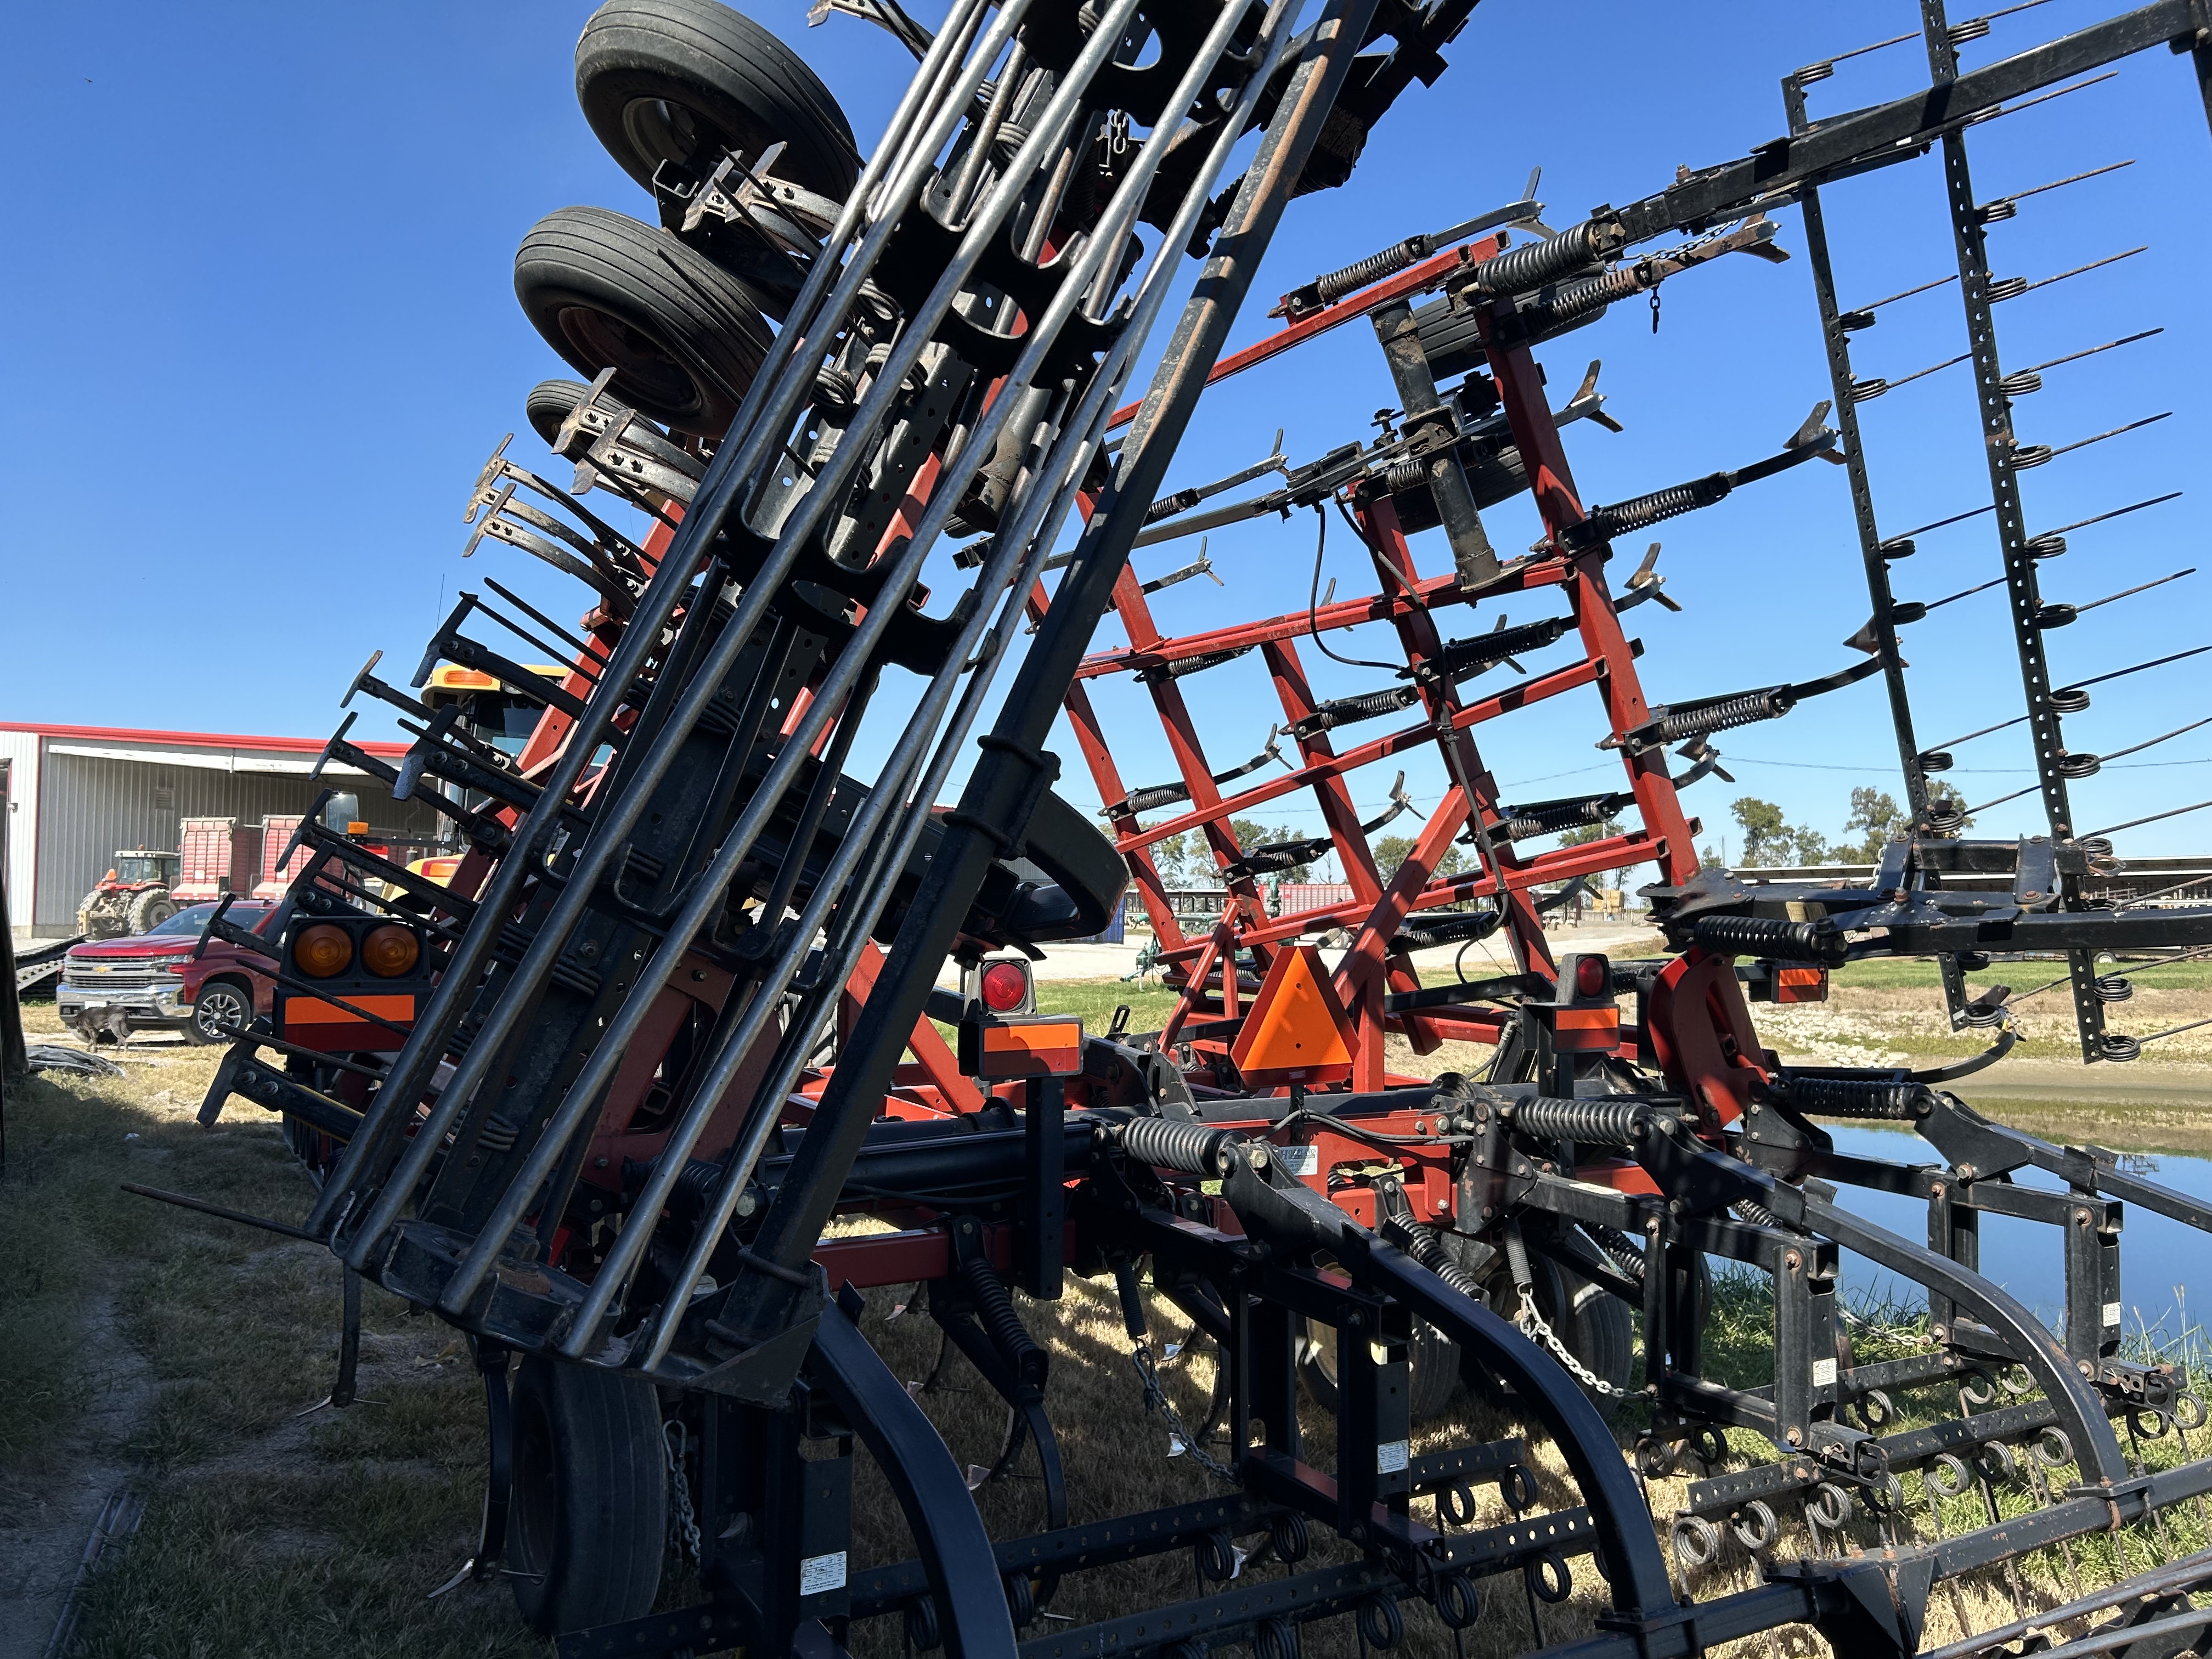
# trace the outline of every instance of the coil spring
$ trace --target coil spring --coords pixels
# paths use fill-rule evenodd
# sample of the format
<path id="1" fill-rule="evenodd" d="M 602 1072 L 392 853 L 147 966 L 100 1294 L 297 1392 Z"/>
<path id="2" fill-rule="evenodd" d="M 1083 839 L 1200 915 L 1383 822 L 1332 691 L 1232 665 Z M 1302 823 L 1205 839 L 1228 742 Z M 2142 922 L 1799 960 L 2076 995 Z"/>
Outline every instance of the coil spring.
<path id="1" fill-rule="evenodd" d="M 1605 1254 L 1630 1278 L 1641 1279 L 1645 1267 L 1645 1255 L 1640 1245 L 1631 1235 L 1618 1229 L 1600 1225 L 1588 1225 L 1585 1230 Z"/>
<path id="2" fill-rule="evenodd" d="M 1692 942 L 1716 953 L 1826 963 L 1832 955 L 1828 944 L 1837 937 L 1815 923 L 1756 917 L 1717 915 L 1698 918 L 1691 927 Z"/>
<path id="3" fill-rule="evenodd" d="M 1392 940 L 1392 950 L 1415 951 L 1485 938 L 1500 925 L 1503 915 L 1496 911 L 1480 911 L 1462 917 L 1449 918 L 1419 927 L 1402 927 Z"/>
<path id="4" fill-rule="evenodd" d="M 1798 1110 L 1826 1115 L 1857 1119 L 1911 1121 L 1925 1115 L 1932 1104 L 1932 1091 L 1923 1084 L 1871 1079 L 1791 1076 L 1788 1080 L 1788 1098 Z"/>
<path id="5" fill-rule="evenodd" d="M 994 1342 L 1018 1372 L 1027 1376 L 1042 1368 L 1045 1353 L 1033 1340 L 1023 1325 L 1003 1283 L 986 1259 L 977 1255 L 960 1262 L 960 1279 L 981 1321 Z"/>
<path id="6" fill-rule="evenodd" d="M 1384 475 L 1385 488 L 1393 495 L 1402 494 L 1428 484 L 1430 477 L 1425 459 L 1419 458 L 1411 458 L 1395 462 L 1388 468 Z"/>
<path id="7" fill-rule="evenodd" d="M 1483 294 L 1496 296 L 1531 289 L 1589 263 L 1594 256 L 1599 227 L 1595 222 L 1586 220 L 1547 240 L 1506 251 L 1477 267 L 1475 286 Z"/>
<path id="8" fill-rule="evenodd" d="M 1476 635 L 1447 644 L 1436 659 L 1446 672 L 1457 676 L 1480 671 L 1500 661 L 1556 642 L 1573 624 L 1571 618 L 1556 617 Z"/>
<path id="9" fill-rule="evenodd" d="M 1383 1229 L 1386 1238 L 1456 1291 L 1478 1302 L 1485 1300 L 1480 1285 L 1453 1260 L 1439 1236 L 1430 1227 L 1398 1217 L 1392 1217 Z"/>
<path id="10" fill-rule="evenodd" d="M 1248 653 L 1254 647 L 1246 646 L 1152 665 L 1138 671 L 1133 677 L 1138 682 L 1150 684 L 1178 679 L 1227 662 Z"/>
<path id="11" fill-rule="evenodd" d="M 1639 291 L 1639 284 L 1631 270 L 1616 270 L 1595 277 L 1566 285 L 1544 301 L 1522 312 L 1517 320 L 1533 337 L 1559 330 Z"/>
<path id="12" fill-rule="evenodd" d="M 1748 1198 L 1735 1201 L 1730 1207 L 1740 1218 L 1758 1225 L 1771 1226 L 1778 1224 L 1778 1218 L 1765 1206 Z"/>
<path id="13" fill-rule="evenodd" d="M 1794 706 L 1795 700 L 1778 690 L 1761 690 L 1742 694 L 1705 708 L 1663 715 L 1654 724 L 1657 742 L 1667 743 L 1711 735 L 1732 728 L 1783 716 Z"/>
<path id="14" fill-rule="evenodd" d="M 1725 476 L 1716 474 L 1613 504 L 1595 507 L 1583 521 L 1563 533 L 1562 542 L 1570 552 L 1626 535 L 1671 518 L 1715 503 L 1731 492 Z"/>
<path id="15" fill-rule="evenodd" d="M 1244 857 L 1225 868 L 1224 874 L 1255 875 L 1273 873 L 1312 861 L 1328 852 L 1334 843 L 1328 838 L 1321 837 L 1297 842 L 1267 844 L 1251 849 Z"/>
<path id="16" fill-rule="evenodd" d="M 1426 238 L 1414 237 L 1318 278 L 1313 285 L 1320 304 L 1324 305 L 1414 264 L 1429 251 Z"/>
<path id="17" fill-rule="evenodd" d="M 1517 842 L 1564 830 L 1601 823 L 1617 808 L 1612 805 L 1610 797 L 1595 797 L 1581 799 L 1546 802 L 1513 808 L 1497 832 L 1506 839 Z"/>
<path id="18" fill-rule="evenodd" d="M 1419 695 L 1412 687 L 1395 688 L 1338 699 L 1322 704 L 1310 715 L 1295 723 L 1291 729 L 1295 736 L 1306 737 L 1337 727 L 1387 715 L 1407 707 Z"/>
<path id="19" fill-rule="evenodd" d="M 1147 1164 L 1210 1178 L 1227 1173 L 1226 1145 L 1233 1139 L 1229 1131 L 1195 1122 L 1156 1118 L 1141 1118 L 1130 1121 L 1121 1130 L 1121 1145 L 1131 1156 Z"/>
<path id="20" fill-rule="evenodd" d="M 1640 1102 L 1537 1097 L 1516 1105 L 1514 1124 L 1520 1132 L 1538 1139 L 1620 1146 L 1632 1146 L 1642 1139 L 1650 1126 L 1650 1107 Z"/>

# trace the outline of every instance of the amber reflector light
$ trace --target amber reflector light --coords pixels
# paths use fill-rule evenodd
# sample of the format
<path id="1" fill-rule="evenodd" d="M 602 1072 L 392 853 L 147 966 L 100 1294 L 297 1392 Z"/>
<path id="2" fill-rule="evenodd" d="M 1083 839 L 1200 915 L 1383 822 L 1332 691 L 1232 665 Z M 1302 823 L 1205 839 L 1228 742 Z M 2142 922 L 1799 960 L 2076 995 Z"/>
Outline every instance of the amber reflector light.
<path id="1" fill-rule="evenodd" d="M 293 958 L 301 971 L 313 978 L 330 978 L 343 971 L 351 963 L 354 952 L 350 935 L 344 928 L 328 922 L 309 927 L 298 936 L 293 947 Z"/>
<path id="2" fill-rule="evenodd" d="M 362 950 L 362 962 L 371 973 L 385 977 L 397 977 L 412 969 L 420 957 L 420 942 L 413 931 L 398 924 L 386 924 L 373 929 L 364 939 Z"/>

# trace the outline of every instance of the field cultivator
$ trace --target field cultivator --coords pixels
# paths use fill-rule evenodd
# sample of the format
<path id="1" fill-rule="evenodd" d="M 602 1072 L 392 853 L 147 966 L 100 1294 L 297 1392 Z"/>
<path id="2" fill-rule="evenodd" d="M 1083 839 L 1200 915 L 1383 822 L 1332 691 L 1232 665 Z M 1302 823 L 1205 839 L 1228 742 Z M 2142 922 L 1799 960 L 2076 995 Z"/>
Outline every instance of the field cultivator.
<path id="1" fill-rule="evenodd" d="M 416 743 L 396 768 L 335 736 L 327 752 L 442 813 L 465 854 L 441 883 L 305 819 L 282 926 L 210 933 L 270 957 L 278 1013 L 234 1046 L 206 1101 L 277 1111 L 320 1187 L 305 1230 L 364 1278 L 465 1331 L 484 1379 L 492 1455 L 482 1537 L 460 1579 L 508 1577 L 525 1616 L 569 1655 L 920 1650 L 981 1655 L 1291 1654 L 1324 1620 L 1376 1648 L 1477 1644 L 1663 1659 L 1805 1626 L 1866 1653 L 2172 1655 L 2203 1645 L 2212 1553 L 2196 1553 L 2212 1458 L 2191 1378 L 2122 1354 L 2117 1285 L 2124 1205 L 2212 1231 L 2212 1213 L 2093 1148 L 2054 1146 L 1985 1119 L 1944 1088 L 2013 1047 L 2004 988 L 1967 990 L 1997 955 L 2065 960 L 2094 1060 L 2129 1056 L 2100 1014 L 2127 981 L 2099 963 L 2212 945 L 2212 909 L 2098 910 L 2080 890 L 2113 850 L 2057 815 L 2045 837 L 1962 840 L 1917 747 L 1865 470 L 1825 250 L 1813 252 L 1838 384 L 1770 453 L 1611 505 L 1583 505 L 1562 434 L 1607 416 L 1595 370 L 1554 410 L 1536 349 L 1728 254 L 1781 260 L 1774 216 L 1838 179 L 1910 159 L 2081 70 L 2171 43 L 2212 75 L 2197 10 L 2169 0 L 1969 73 L 1930 0 L 1931 91 L 1816 123 L 1791 78 L 1792 137 L 1554 233 L 1534 194 L 1315 279 L 1280 301 L 1281 329 L 1231 357 L 1223 345 L 1291 198 L 1347 182 L 1367 131 L 1462 31 L 1473 0 L 1196 4 L 959 0 L 933 33 L 885 0 L 849 4 L 915 52 L 916 77 L 864 163 L 828 93 L 772 36 L 710 0 L 613 0 L 578 45 L 579 97 L 660 222 L 569 208 L 532 229 L 516 267 L 525 310 L 581 374 L 529 393 L 529 424 L 576 472 L 562 487 L 497 449 L 469 496 L 472 527 L 583 582 L 591 607 L 572 629 L 495 582 L 464 599 L 427 647 L 543 711 L 518 756 L 366 666 L 347 693 L 394 706 Z M 1612 543 L 1814 460 L 1848 467 L 1874 579 L 1875 623 L 1794 682 L 1653 701 L 1623 613 L 1667 595 L 1652 554 L 1613 592 Z M 1699 865 L 1682 789 L 1725 771 L 1717 737 L 1884 676 L 1915 813 L 1869 886 L 1745 884 Z M 1372 328 L 1398 400 L 1374 439 L 1167 493 L 1167 466 L 1206 386 L 1347 325 Z M 1139 1383 L 1206 1494 L 1119 1514 L 1085 1494 L 1054 1422 L 1074 1358 L 1036 1340 L 1073 1276 L 1113 1286 Z M 1753 1006 L 1820 998 L 1834 966 L 1875 956 L 1935 957 L 1983 1057 L 1924 1072 L 1787 1067 L 1758 1038 Z M 1230 523 L 1310 509 L 1365 557 L 1376 583 L 1276 616 L 1173 635 L 1154 616 L 1198 562 L 1142 580 L 1129 556 Z M 1030 957 L 1100 930 L 1133 884 L 1177 1000 L 1156 1033 L 1037 1012 Z M 1619 787 L 1552 800 L 1504 800 L 1480 746 L 1486 724 L 1589 693 Z M 963 1476 L 863 1295 L 899 1285 L 940 1334 L 1006 1411 L 1000 1451 Z M 1663 956 L 1553 955 L 1542 915 L 1591 876 L 1645 864 Z M 1978 1268 L 1983 1213 L 2042 1220 L 2063 1235 L 2066 1314 L 2055 1332 Z M 1210 758 L 1192 708 L 1194 676 L 1258 668 L 1282 710 L 1250 764 Z M 2033 720 L 2087 696 L 2050 688 L 2016 489 L 1991 461 Z M 1838 1305 L 1845 1251 L 1927 1292 L 1926 1325 L 1871 1342 Z M 1176 777 L 1126 779 L 1093 690 L 1126 674 L 1163 723 Z M 1761 1376 L 1724 1378 L 1710 1364 L 1717 1260 L 1759 1285 Z M 1195 831 L 1227 890 L 1215 925 L 1186 934 L 1151 849 Z M 1164 1305 L 1213 1359 L 1211 1398 L 1193 1423 L 1162 1381 Z M 993 1538 L 973 1491 L 1035 1466 L 1045 1528 Z M 1321 910 L 1271 915 L 1266 879 L 1329 856 L 1352 896 Z M 1060 796 L 1047 734 L 1066 712 L 1111 833 Z M 1322 835 L 1245 847 L 1237 817 L 1309 793 Z M 1480 1073 L 1392 1072 L 1390 1040 L 1485 1044 Z M 1820 1119 L 1916 1129 L 1921 1162 L 1839 1152 Z M 1410 811 L 1413 765 L 1438 765 L 1443 793 L 1386 871 L 1370 838 Z M 1203 260 L 1148 387 L 1115 407 L 1188 260 Z M 1501 555 L 1481 514 L 1528 491 L 1544 532 L 1526 555 Z M 1861 1219 L 1854 1186 L 1924 1200 L 1924 1243 Z M 1129 1601 L 1117 1571 L 1187 1555 L 1194 1594 Z M 1416 951 L 1502 947 L 1507 970 L 1425 983 Z M 860 1551 L 862 1478 L 896 1501 L 900 1546 Z M 669 1536 L 699 1579 L 694 1605 L 655 1612 Z M 2064 1597 L 2022 1589 L 2026 1562 L 2064 1564 Z M 1361 680 L 1324 696 L 1301 641 Z M 1355 805 L 1384 766 L 1398 774 L 1382 819 Z M 512 657 L 512 638 L 570 665 L 556 679 Z"/>

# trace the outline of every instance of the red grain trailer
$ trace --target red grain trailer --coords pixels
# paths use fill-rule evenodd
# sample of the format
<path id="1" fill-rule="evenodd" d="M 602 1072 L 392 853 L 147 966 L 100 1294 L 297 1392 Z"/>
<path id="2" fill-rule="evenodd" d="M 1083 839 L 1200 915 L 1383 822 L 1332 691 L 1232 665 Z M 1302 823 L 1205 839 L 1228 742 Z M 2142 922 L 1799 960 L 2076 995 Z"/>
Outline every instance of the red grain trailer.
<path id="1" fill-rule="evenodd" d="M 191 817 L 180 820 L 181 868 L 172 895 L 180 904 L 217 900 L 226 892 L 252 892 L 263 878 L 263 829 L 240 825 L 234 817 Z"/>

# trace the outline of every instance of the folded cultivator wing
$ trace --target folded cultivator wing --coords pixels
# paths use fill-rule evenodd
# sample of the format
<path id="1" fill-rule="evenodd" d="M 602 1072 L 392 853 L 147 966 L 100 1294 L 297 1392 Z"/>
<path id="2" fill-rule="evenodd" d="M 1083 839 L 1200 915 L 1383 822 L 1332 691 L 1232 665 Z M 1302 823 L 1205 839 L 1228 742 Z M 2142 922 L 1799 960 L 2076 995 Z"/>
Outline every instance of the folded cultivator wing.
<path id="1" fill-rule="evenodd" d="M 1368 130 L 1462 30 L 1474 0 L 1247 3 L 959 0 L 933 33 L 884 0 L 848 5 L 915 52 L 915 77 L 865 161 L 827 90 L 769 33 L 712 0 L 611 0 L 578 44 L 578 92 L 594 131 L 653 199 L 659 224 L 572 207 L 532 228 L 515 270 L 526 313 L 580 374 L 529 393 L 528 423 L 575 472 L 558 484 L 495 450 L 468 499 L 471 529 L 574 576 L 591 608 L 570 628 L 490 580 L 440 628 L 409 688 L 364 669 L 348 693 L 395 707 L 415 744 L 396 768 L 337 736 L 327 751 L 449 822 L 443 875 L 380 859 L 308 814 L 303 868 L 272 926 L 210 931 L 271 961 L 279 1008 L 225 1060 L 203 1120 L 235 1097 L 279 1113 L 320 1185 L 307 1227 L 346 1267 L 467 1332 L 486 1384 L 493 1456 L 477 1578 L 511 1573 L 524 1613 L 570 1654 L 829 1651 L 891 1641 L 965 1655 L 1296 1654 L 1303 1627 L 1348 1618 L 1363 1645 L 1459 1643 L 1511 1613 L 1494 1643 L 1667 1659 L 1798 1625 L 1879 1653 L 1993 1654 L 2017 1643 L 2154 1659 L 2202 1645 L 2212 1562 L 2172 1542 L 2212 1482 L 2192 1380 L 2121 1355 L 2118 1249 L 2124 1204 L 2212 1231 L 2212 1212 L 2089 1148 L 2054 1146 L 1986 1119 L 1943 1088 L 2013 1047 L 2004 992 L 1966 993 L 1994 954 L 2063 957 L 2090 1060 L 2132 1055 L 2101 1016 L 2127 984 L 2098 959 L 2212 945 L 2212 910 L 2101 908 L 2082 892 L 2112 848 L 2074 830 L 2057 720 L 2087 694 L 2051 684 L 2041 637 L 2075 612 L 2042 601 L 2014 473 L 2043 456 L 2013 441 L 1986 269 L 1963 131 L 2080 71 L 2170 42 L 2212 74 L 2196 9 L 2172 0 L 1967 74 L 1956 48 L 1990 29 L 1926 8 L 1931 90 L 1820 122 L 1790 78 L 1790 138 L 1553 233 L 1533 196 L 1322 276 L 1283 299 L 1280 330 L 1232 357 L 1222 347 L 1291 198 L 1347 181 Z M 1820 218 L 1821 186 L 1942 149 L 2049 836 L 1970 842 L 1914 736 L 1888 572 L 1911 544 L 1876 531 L 1856 408 L 1886 387 L 1853 377 Z M 1590 374 L 1554 409 L 1536 349 L 1727 254 L 1781 260 L 1772 213 L 1802 210 L 1835 384 L 1771 453 L 1610 505 L 1584 502 L 1566 457 L 1574 422 L 1613 425 Z M 1613 543 L 1812 461 L 1848 467 L 1875 614 L 1790 684 L 1647 690 L 1624 613 L 1667 595 L 1655 558 L 1609 583 Z M 1681 790 L 1723 770 L 1723 734 L 1883 677 L 1914 814 L 1870 885 L 1745 884 L 1699 865 Z M 1073 1522 L 1044 1349 L 1016 1302 L 1059 1298 L 1068 1273 L 1114 1280 L 1145 1395 L 1220 1489 L 1184 1503 Z M 1371 329 L 1399 402 L 1376 437 L 1167 495 L 1165 472 L 1205 386 L 1342 326 Z M 1751 1006 L 1821 997 L 1832 966 L 1876 955 L 1934 957 L 1984 1057 L 1929 1072 L 1789 1067 L 1759 1042 Z M 862 1330 L 863 1289 L 921 1282 L 931 1316 L 1008 1409 L 1000 1477 L 1036 1449 L 1047 1529 L 994 1540 L 938 1431 Z M 1306 603 L 1233 626 L 1169 631 L 1195 561 L 1142 580 L 1130 554 L 1243 520 L 1313 512 L 1319 549 Z M 1096 1031 L 1035 1007 L 1026 957 L 1102 930 L 1132 884 L 1176 1002 L 1158 1032 Z M 1504 799 L 1482 756 L 1486 726 L 1559 699 L 1620 769 L 1608 787 L 1555 799 Z M 1600 873 L 1645 865 L 1665 957 L 1553 956 L 1542 916 Z M 2064 1237 L 2065 1317 L 2056 1332 L 1977 1269 L 1983 1213 L 2044 1221 Z M 1710 1374 L 1711 1257 L 1771 1282 L 1771 1381 L 1743 1388 Z M 1188 1550 L 1197 1594 L 1079 1623 L 1049 1610 L 1072 1577 Z M 1255 757 L 1208 755 L 1192 708 L 1205 675 L 1260 669 L 1281 710 Z M 1846 1250 L 1928 1294 L 1925 1330 L 1864 1352 L 1837 1302 Z M 1209 1420 L 1186 1425 L 1158 1378 L 1146 1289 L 1192 1322 L 1217 1360 Z M 864 1565 L 850 1547 L 855 1441 L 897 1499 L 915 1559 Z M 1187 931 L 1153 849 L 1194 836 L 1220 872 L 1220 910 Z M 1150 703 L 1176 775 L 1127 778 L 1101 709 Z M 1394 1073 L 1390 1040 L 1488 1045 L 1480 1076 Z M 1321 834 L 1245 846 L 1236 821 L 1291 795 L 1319 809 Z M 1108 828 L 1064 800 L 1047 733 L 1065 711 Z M 1846 1153 L 1816 1119 L 1917 1130 L 1916 1162 Z M 1343 872 L 1336 902 L 1277 915 L 1273 880 L 1326 857 Z M 1854 1187 L 1924 1201 L 1925 1243 L 1861 1219 Z M 653 1613 L 671 1523 L 708 1599 Z M 1543 536 L 1507 557 L 1482 514 L 1527 491 Z M 1414 952 L 1481 944 L 1507 963 L 1425 983 Z M 1329 536 L 1372 568 L 1371 592 L 1319 591 Z M 1150 385 L 1119 408 L 1170 296 L 1186 293 Z M 2067 1571 L 2066 1606 L 2021 1595 L 2029 1557 Z M 1487 1402 L 1483 1434 L 1440 1415 L 1462 1382 Z M 1443 798 L 1422 815 L 1404 776 L 1440 762 Z M 1977 1633 L 1962 1583 L 2019 1615 Z M 1370 844 L 1386 823 L 1412 831 L 1394 868 Z M 1322 696 L 1321 655 L 1365 688 Z"/>

